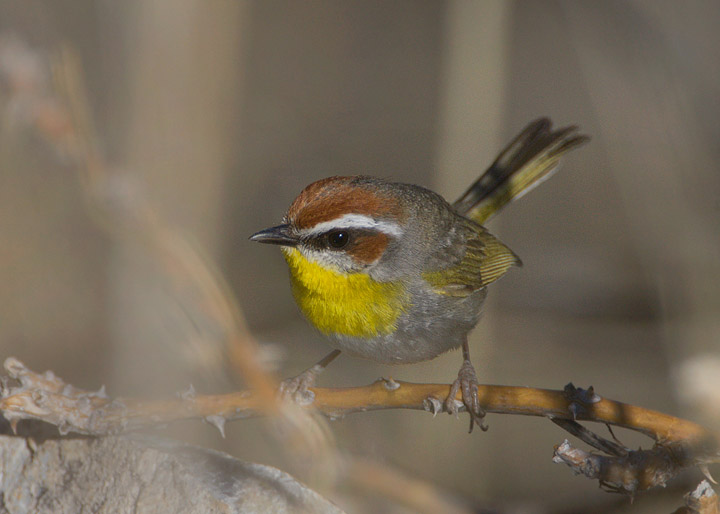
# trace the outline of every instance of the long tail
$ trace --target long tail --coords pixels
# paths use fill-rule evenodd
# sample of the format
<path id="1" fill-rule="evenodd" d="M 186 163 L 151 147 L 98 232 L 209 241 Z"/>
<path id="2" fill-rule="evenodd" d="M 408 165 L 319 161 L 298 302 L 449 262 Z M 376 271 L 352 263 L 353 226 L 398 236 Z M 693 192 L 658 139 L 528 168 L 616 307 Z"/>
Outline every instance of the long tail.
<path id="1" fill-rule="evenodd" d="M 530 123 L 500 154 L 495 161 L 488 169 L 453 205 L 459 213 L 481 224 L 489 219 L 511 201 L 520 197 L 551 176 L 557 168 L 561 156 L 572 149 L 583 144 L 589 140 L 588 136 L 577 134 L 578 127 L 570 126 L 553 131 L 551 127 L 552 123 L 548 118 L 540 118 Z"/>

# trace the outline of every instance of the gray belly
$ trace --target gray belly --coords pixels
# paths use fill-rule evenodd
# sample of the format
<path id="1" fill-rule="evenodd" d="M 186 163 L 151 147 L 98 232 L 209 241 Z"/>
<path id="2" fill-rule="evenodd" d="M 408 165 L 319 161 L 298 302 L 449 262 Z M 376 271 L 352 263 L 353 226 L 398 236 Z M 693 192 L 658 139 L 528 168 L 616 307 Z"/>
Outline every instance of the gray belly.
<path id="1" fill-rule="evenodd" d="M 330 336 L 332 345 L 347 353 L 384 363 L 401 364 L 418 362 L 432 359 L 445 352 L 460 346 L 465 342 L 468 332 L 478 323 L 482 304 L 486 295 L 486 289 L 481 289 L 466 297 L 455 297 L 437 294 L 429 291 L 410 295 L 410 304 L 406 312 L 400 316 L 395 332 L 367 339 L 337 335 Z"/>

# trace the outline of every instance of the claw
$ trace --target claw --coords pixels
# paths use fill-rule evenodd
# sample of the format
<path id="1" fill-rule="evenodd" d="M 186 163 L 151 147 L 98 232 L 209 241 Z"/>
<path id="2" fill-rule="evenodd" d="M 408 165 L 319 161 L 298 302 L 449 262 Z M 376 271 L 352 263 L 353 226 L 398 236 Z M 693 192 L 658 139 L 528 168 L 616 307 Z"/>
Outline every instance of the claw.
<path id="1" fill-rule="evenodd" d="M 295 377 L 284 380 L 280 383 L 280 395 L 284 398 L 289 398 L 299 405 L 309 405 L 315 401 L 315 393 L 307 389 L 315 385 L 315 380 L 320 373 L 340 354 L 340 350 L 333 350 L 312 367 L 307 369 Z"/>
<path id="2" fill-rule="evenodd" d="M 315 384 L 318 372 L 314 366 L 295 377 L 282 381 L 280 385 L 280 393 L 283 397 L 291 399 L 299 405 L 309 405 L 313 403 L 315 396 L 313 392 L 308 389 Z"/>
<path id="3" fill-rule="evenodd" d="M 476 423 L 482 431 L 487 431 L 488 427 L 484 422 L 485 412 L 480 405 L 477 388 L 478 384 L 476 373 L 470 361 L 465 359 L 458 373 L 458 377 L 453 383 L 449 394 L 445 402 L 445 407 L 448 413 L 453 414 L 457 417 L 458 413 L 458 404 L 465 407 L 470 416 L 470 422 L 469 433 L 471 433 Z M 462 402 L 456 402 L 456 395 L 459 390 L 462 394 Z"/>
<path id="4" fill-rule="evenodd" d="M 445 408 L 448 413 L 458 418 L 458 403 L 456 399 L 456 395 L 460 387 L 460 380 L 458 377 L 453 383 L 449 394 L 445 401 Z"/>
<path id="5" fill-rule="evenodd" d="M 280 395 L 285 398 L 289 398 L 299 405 L 308 405 L 314 402 L 315 396 L 313 392 L 308 389 L 314 385 L 317 377 L 340 353 L 340 350 L 333 350 L 316 364 L 295 377 L 284 380 L 281 384 L 279 389 Z"/>

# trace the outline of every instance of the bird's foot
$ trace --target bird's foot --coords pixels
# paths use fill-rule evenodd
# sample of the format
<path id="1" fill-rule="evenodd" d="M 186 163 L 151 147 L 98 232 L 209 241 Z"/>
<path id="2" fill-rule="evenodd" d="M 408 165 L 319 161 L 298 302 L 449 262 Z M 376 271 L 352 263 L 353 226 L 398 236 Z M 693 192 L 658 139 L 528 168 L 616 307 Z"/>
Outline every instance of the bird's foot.
<path id="1" fill-rule="evenodd" d="M 314 401 L 315 397 L 314 393 L 308 389 L 315 385 L 316 377 L 341 353 L 340 350 L 334 350 L 313 366 L 296 376 L 285 380 L 281 382 L 279 390 L 282 397 L 289 399 L 300 405 L 309 405 Z"/>
<path id="2" fill-rule="evenodd" d="M 456 394 L 460 390 L 462 394 L 462 402 L 470 416 L 470 423 L 469 434 L 473 429 L 476 422 L 482 431 L 487 431 L 488 427 L 483 421 L 486 414 L 484 410 L 480 406 L 478 394 L 478 382 L 475 370 L 469 359 L 465 359 L 458 373 L 458 377 L 453 383 L 451 387 L 450 393 L 445 401 L 445 410 L 452 415 L 458 415 L 458 403 L 456 399 Z"/>
<path id="3" fill-rule="evenodd" d="M 300 405 L 309 405 L 314 401 L 315 397 L 314 393 L 308 389 L 314 385 L 318 374 L 322 371 L 322 367 L 315 365 L 296 376 L 282 381 L 279 390 L 281 396 L 290 400 Z"/>

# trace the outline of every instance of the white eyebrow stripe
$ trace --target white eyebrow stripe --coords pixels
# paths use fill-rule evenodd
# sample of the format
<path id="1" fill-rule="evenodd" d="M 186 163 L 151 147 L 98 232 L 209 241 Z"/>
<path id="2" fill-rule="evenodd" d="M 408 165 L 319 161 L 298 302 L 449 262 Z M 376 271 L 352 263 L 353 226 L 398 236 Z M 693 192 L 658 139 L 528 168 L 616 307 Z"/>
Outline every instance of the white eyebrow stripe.
<path id="1" fill-rule="evenodd" d="M 309 229 L 300 230 L 300 236 L 309 236 L 318 235 L 334 229 L 354 228 L 363 229 L 371 229 L 380 231 L 386 234 L 398 237 L 402 235 L 403 231 L 398 224 L 393 222 L 376 220 L 368 216 L 357 214 L 346 214 L 336 219 L 320 223 Z"/>

